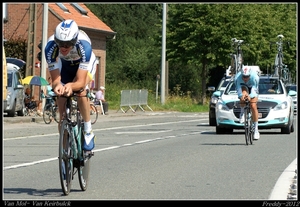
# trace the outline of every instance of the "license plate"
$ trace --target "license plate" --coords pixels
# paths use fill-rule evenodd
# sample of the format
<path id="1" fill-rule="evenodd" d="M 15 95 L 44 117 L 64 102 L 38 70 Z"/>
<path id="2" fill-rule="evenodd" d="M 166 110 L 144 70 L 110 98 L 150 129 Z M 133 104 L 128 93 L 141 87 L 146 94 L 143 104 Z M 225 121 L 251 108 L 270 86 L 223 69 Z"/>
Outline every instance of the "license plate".
<path id="1" fill-rule="evenodd" d="M 262 113 L 258 113 L 258 118 L 262 118 Z"/>

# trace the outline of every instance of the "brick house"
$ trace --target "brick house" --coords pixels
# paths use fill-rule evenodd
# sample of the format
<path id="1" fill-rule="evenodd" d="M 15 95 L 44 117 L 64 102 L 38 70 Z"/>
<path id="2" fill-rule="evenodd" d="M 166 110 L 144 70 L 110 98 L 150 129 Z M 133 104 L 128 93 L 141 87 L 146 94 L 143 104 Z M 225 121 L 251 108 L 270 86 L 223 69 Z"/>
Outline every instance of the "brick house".
<path id="1" fill-rule="evenodd" d="M 101 85 L 105 86 L 106 56 L 106 42 L 115 38 L 116 33 L 96 16 L 82 3 L 48 3 L 48 24 L 47 39 L 53 34 L 57 25 L 64 19 L 74 19 L 80 28 L 88 34 L 92 42 L 92 48 L 98 60 L 98 65 L 95 76 L 93 86 L 96 88 Z M 29 74 L 41 76 L 41 69 L 35 64 L 39 62 L 37 55 L 40 51 L 38 46 L 42 40 L 43 20 L 43 12 L 44 4 L 42 3 L 31 4 L 7 3 L 3 5 L 5 9 L 4 12 L 3 38 L 7 40 L 12 39 L 24 38 L 30 41 L 28 34 L 30 30 L 30 20 L 32 20 L 32 9 L 29 8 L 34 8 L 34 17 L 36 20 L 33 28 L 35 28 L 34 36 L 32 44 L 34 45 L 31 56 L 34 64 L 26 66 L 30 67 L 33 74 Z M 48 70 L 46 70 L 46 79 L 50 76 Z"/>

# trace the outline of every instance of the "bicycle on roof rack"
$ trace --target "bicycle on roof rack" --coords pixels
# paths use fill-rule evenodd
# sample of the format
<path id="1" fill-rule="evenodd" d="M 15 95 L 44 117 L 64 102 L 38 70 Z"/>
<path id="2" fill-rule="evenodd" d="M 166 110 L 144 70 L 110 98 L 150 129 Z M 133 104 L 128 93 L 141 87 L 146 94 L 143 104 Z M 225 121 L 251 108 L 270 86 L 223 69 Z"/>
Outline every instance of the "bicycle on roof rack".
<path id="1" fill-rule="evenodd" d="M 231 58 L 231 64 L 230 73 L 233 75 L 237 74 L 238 72 L 242 70 L 243 58 L 243 54 L 241 46 L 243 44 L 244 40 L 239 40 L 235 38 L 232 38 L 231 40 L 233 48 L 234 48 L 234 53 L 232 53 L 230 54 Z"/>
<path id="2" fill-rule="evenodd" d="M 290 82 L 290 77 L 289 70 L 285 64 L 283 62 L 284 57 L 283 52 L 283 44 L 285 44 L 289 45 L 289 42 L 284 42 L 283 40 L 284 36 L 281 34 L 276 37 L 279 39 L 277 42 L 270 42 L 270 48 L 272 44 L 276 44 L 277 46 L 277 53 L 275 57 L 274 68 L 275 68 L 274 75 L 275 76 L 280 77 L 278 78 L 282 79 L 285 84 L 289 82 Z"/>

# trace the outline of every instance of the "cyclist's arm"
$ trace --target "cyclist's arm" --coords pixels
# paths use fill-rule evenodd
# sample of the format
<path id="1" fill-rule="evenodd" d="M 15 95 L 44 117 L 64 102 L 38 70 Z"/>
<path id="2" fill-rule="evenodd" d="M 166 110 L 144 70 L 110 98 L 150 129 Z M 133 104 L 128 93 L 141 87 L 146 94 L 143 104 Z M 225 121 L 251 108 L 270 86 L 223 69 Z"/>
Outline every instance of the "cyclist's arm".
<path id="1" fill-rule="evenodd" d="M 237 90 L 238 97 L 239 99 L 243 96 L 242 91 L 241 83 L 240 78 L 240 76 L 239 76 L 235 78 L 236 92 Z"/>
<path id="2" fill-rule="evenodd" d="M 73 82 L 67 84 L 71 84 L 72 90 L 75 91 L 79 91 L 84 88 L 87 84 L 87 80 L 89 79 L 88 76 L 88 71 L 80 68 L 77 71 L 76 76 Z"/>
<path id="3" fill-rule="evenodd" d="M 251 93 L 249 94 L 251 99 L 258 96 L 258 89 L 259 81 L 259 77 L 257 74 L 253 76 L 253 84 L 251 89 Z"/>

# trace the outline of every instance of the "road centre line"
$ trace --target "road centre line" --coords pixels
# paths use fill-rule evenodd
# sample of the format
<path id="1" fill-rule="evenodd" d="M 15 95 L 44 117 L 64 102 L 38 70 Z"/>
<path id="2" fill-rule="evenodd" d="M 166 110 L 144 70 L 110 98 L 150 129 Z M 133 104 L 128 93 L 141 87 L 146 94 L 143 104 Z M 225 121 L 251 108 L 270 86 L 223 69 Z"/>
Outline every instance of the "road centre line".
<path id="1" fill-rule="evenodd" d="M 178 137 L 187 136 L 191 135 L 200 134 L 207 131 L 201 131 L 197 133 L 194 132 L 189 134 L 179 134 L 176 136 L 169 136 L 161 137 L 145 140 L 138 141 L 133 143 L 129 143 L 115 146 L 112 146 L 104 148 L 93 150 L 94 154 L 96 152 L 106 151 L 120 148 L 124 147 L 133 146 L 138 144 L 142 144 L 155 141 Z M 37 161 L 26 163 L 15 165 L 4 167 L 3 170 L 15 169 L 17 168 L 29 166 L 37 164 L 44 163 L 56 160 L 59 158 L 57 157 L 53 158 L 51 158 Z"/>
<path id="2" fill-rule="evenodd" d="M 117 129 L 132 128 L 142 127 L 149 126 L 164 125 L 180 123 L 195 122 L 206 120 L 208 119 L 197 119 L 195 120 L 177 121 L 173 122 L 155 123 L 149 124 L 137 125 L 127 126 L 113 127 L 109 128 L 93 129 L 94 132 L 99 131 L 113 130 Z M 3 141 L 7 141 L 21 139 L 32 138 L 43 137 L 54 136 L 58 136 L 58 133 L 52 133 L 52 134 L 34 135 L 30 136 L 26 136 L 11 138 L 4 138 Z"/>

